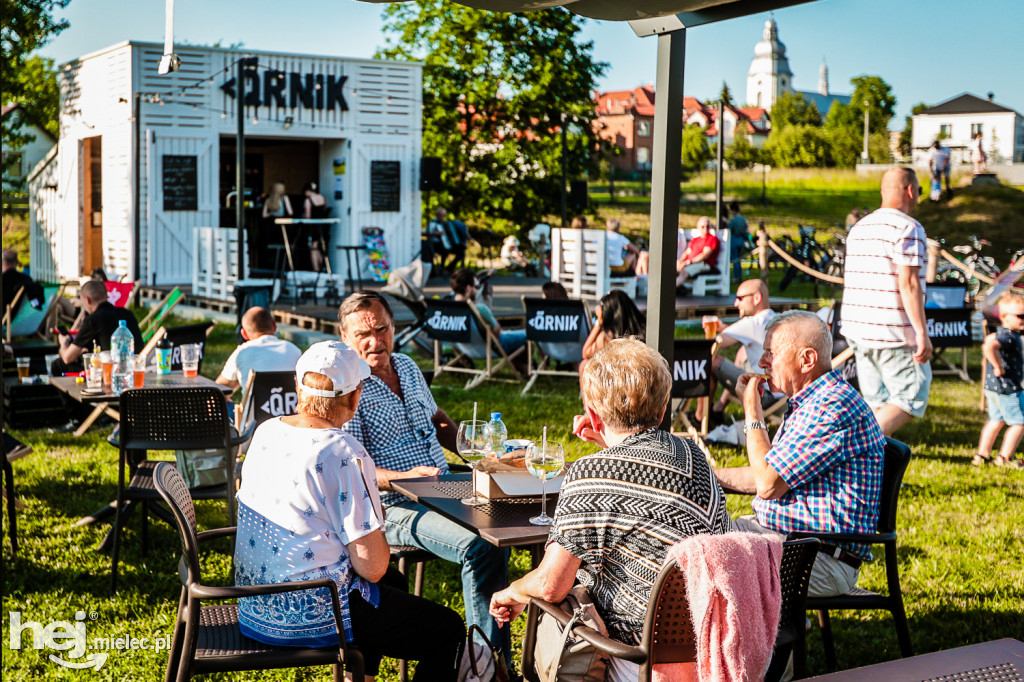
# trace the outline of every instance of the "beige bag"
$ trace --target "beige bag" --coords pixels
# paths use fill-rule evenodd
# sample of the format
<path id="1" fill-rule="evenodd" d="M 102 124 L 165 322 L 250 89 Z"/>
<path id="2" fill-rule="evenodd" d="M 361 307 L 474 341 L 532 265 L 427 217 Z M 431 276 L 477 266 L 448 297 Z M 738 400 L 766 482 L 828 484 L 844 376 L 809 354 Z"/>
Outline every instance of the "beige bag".
<path id="1" fill-rule="evenodd" d="M 555 618 L 542 612 L 538 626 L 534 654 L 536 671 L 541 682 L 600 682 L 605 680 L 609 657 L 572 632 L 572 626 L 577 623 L 585 625 L 608 637 L 608 631 L 585 587 L 578 585 L 573 588 L 560 606 L 574 615 L 564 629 Z"/>

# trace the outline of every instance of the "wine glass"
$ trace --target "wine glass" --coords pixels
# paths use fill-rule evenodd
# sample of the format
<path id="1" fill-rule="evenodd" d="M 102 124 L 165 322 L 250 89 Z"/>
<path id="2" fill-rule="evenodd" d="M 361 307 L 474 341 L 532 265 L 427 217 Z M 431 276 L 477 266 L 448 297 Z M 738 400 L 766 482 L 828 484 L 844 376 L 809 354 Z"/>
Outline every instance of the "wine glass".
<path id="1" fill-rule="evenodd" d="M 530 518 L 530 523 L 536 525 L 552 525 L 553 519 L 546 514 L 546 481 L 554 477 L 563 469 L 565 462 L 564 448 L 561 443 L 551 441 L 533 442 L 527 449 L 526 462 L 528 471 L 535 477 L 541 480 L 542 486 L 542 510 L 540 515 Z"/>
<path id="2" fill-rule="evenodd" d="M 477 463 L 492 452 L 492 431 L 490 426 L 486 421 L 478 420 L 462 421 L 459 427 L 457 437 L 457 449 L 459 454 L 472 469 L 472 496 L 461 500 L 463 504 L 473 506 L 485 504 L 487 500 L 478 495 L 476 485 L 476 473 Z"/>

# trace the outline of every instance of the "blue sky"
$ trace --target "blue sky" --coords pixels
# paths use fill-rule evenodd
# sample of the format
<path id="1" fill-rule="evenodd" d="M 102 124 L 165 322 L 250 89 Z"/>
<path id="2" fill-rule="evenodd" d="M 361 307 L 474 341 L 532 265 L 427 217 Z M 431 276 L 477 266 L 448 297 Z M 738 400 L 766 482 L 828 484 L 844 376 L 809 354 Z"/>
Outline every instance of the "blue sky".
<path id="1" fill-rule="evenodd" d="M 797 90 L 816 90 L 819 67 L 824 57 L 829 67 L 832 92 L 850 93 L 849 79 L 862 74 L 879 75 L 892 85 L 899 103 L 892 128 L 901 129 L 903 117 L 916 102 L 935 104 L 966 91 L 985 97 L 990 90 L 998 103 L 1024 113 L 1024 0 L 972 0 L 969 4 L 952 0 L 820 0 L 775 12 L 780 38 L 786 47 Z M 350 0 L 303 0 L 293 3 L 277 0 L 176 0 L 175 38 L 193 43 L 242 43 L 252 49 L 369 58 L 382 43 L 382 6 Z M 72 25 L 41 51 L 59 63 L 127 39 L 163 42 L 164 0 L 73 0 L 63 14 Z M 688 30 L 684 94 L 704 99 L 715 96 L 725 80 L 739 100 L 745 95 L 745 76 L 767 15 L 760 14 Z M 585 38 L 594 42 L 594 57 L 611 65 L 599 84 L 601 90 L 624 89 L 655 81 L 655 38 L 637 38 L 626 23 L 586 21 Z"/>

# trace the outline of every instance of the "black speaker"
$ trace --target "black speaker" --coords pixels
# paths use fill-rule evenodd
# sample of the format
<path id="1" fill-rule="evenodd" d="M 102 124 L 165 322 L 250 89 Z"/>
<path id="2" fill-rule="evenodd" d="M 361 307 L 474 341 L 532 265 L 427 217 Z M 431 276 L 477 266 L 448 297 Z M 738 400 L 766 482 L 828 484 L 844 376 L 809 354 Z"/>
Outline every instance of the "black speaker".
<path id="1" fill-rule="evenodd" d="M 584 180 L 575 180 L 571 182 L 571 186 L 569 202 L 570 206 L 574 211 L 579 212 L 586 209 L 588 202 L 588 183 Z"/>
<path id="2" fill-rule="evenodd" d="M 441 159 L 438 157 L 422 157 L 420 165 L 420 191 L 439 191 L 443 189 L 441 181 Z"/>

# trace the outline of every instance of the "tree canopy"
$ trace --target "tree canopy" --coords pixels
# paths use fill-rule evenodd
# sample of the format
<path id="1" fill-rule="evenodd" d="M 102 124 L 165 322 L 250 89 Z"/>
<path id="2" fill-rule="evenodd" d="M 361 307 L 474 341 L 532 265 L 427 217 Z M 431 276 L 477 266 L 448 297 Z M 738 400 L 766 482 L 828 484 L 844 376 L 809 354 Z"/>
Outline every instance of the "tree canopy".
<path id="1" fill-rule="evenodd" d="M 682 134 L 682 165 L 684 169 L 701 170 L 711 159 L 713 154 L 704 130 L 698 125 L 685 125 Z"/>
<path id="2" fill-rule="evenodd" d="M 442 158 L 443 200 L 456 215 L 510 220 L 525 225 L 554 209 L 559 200 L 562 156 L 561 126 L 567 126 L 569 180 L 597 169 L 594 151 L 599 142 L 592 123 L 595 114 L 592 96 L 597 79 L 608 66 L 592 58 L 592 43 L 579 40 L 583 19 L 560 8 L 522 14 L 491 13 L 440 0 L 427 0 L 416 4 L 394 3 L 383 11 L 386 44 L 377 57 L 424 61 L 423 106 L 423 154 Z"/>
<path id="3" fill-rule="evenodd" d="M 0 44 L 3 48 L 0 63 L 0 80 L 3 84 L 3 103 L 20 103 L 27 115 L 2 121 L 2 137 L 5 147 L 17 148 L 26 143 L 30 137 L 19 131 L 25 118 L 56 135 L 59 92 L 52 60 L 32 56 L 33 52 L 47 43 L 51 37 L 63 30 L 69 25 L 66 19 L 56 20 L 53 16 L 53 11 L 66 7 L 71 0 L 1 0 L 3 24 L 0 28 Z"/>
<path id="4" fill-rule="evenodd" d="M 784 91 L 778 97 L 770 112 L 773 130 L 780 130 L 790 125 L 801 125 L 820 126 L 822 122 L 822 113 L 812 104 L 805 99 L 802 94 L 796 92 Z"/>

